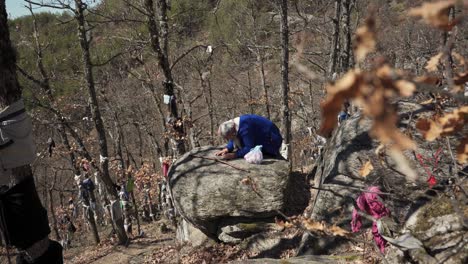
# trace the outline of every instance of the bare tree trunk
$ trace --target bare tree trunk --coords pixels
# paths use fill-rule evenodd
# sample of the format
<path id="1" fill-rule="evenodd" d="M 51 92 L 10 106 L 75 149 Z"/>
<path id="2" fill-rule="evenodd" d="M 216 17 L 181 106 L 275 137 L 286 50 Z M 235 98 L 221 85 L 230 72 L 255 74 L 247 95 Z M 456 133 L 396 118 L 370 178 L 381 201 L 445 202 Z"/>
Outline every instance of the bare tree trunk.
<path id="1" fill-rule="evenodd" d="M 252 87 L 250 73 L 250 71 L 247 72 L 248 82 L 248 88 L 249 102 L 250 114 L 254 114 L 253 102 Z"/>
<path id="2" fill-rule="evenodd" d="M 209 75 L 207 76 L 204 71 L 198 70 L 200 81 L 206 104 L 207 104 L 209 120 L 210 120 L 209 127 L 210 125 L 210 132 L 209 141 L 210 145 L 214 145 L 214 138 L 215 134 L 214 130 L 214 113 L 213 98 L 212 93 L 211 84 L 209 80 Z M 211 75 L 211 70 L 209 72 Z"/>
<path id="3" fill-rule="evenodd" d="M 267 88 L 265 73 L 264 68 L 264 60 L 263 55 L 259 55 L 260 57 L 260 74 L 262 87 L 264 92 L 265 106 L 267 117 L 269 119 L 271 118 L 271 114 L 270 110 L 269 103 L 268 86 Z"/>
<path id="4" fill-rule="evenodd" d="M 57 217 L 55 211 L 53 200 L 53 190 L 55 186 L 57 173 L 55 170 L 53 184 L 48 188 L 48 192 L 49 200 L 50 200 L 49 207 L 52 218 L 52 224 L 56 239 L 57 240 L 61 240 L 61 238 L 58 230 L 58 226 Z"/>
<path id="5" fill-rule="evenodd" d="M 155 89 L 154 85 L 150 83 L 143 83 L 144 87 L 148 88 L 151 92 L 152 97 L 156 106 L 156 108 L 160 116 L 161 123 L 161 127 L 165 134 L 166 133 L 168 132 L 167 128 L 164 114 L 161 108 L 161 101 L 159 100 L 157 95 Z M 164 137 L 164 141 L 163 143 L 164 149 L 164 153 L 160 147 L 162 157 L 163 156 L 168 156 L 169 154 L 169 148 L 168 141 L 166 137 Z M 154 138 L 152 135 L 152 133 L 147 127 L 147 125 L 145 125 L 145 129 L 150 136 Z M 142 111 L 139 107 L 139 111 L 143 121 L 144 119 L 145 121 L 145 116 L 144 116 Z M 157 144 L 157 140 L 153 141 Z"/>
<path id="6" fill-rule="evenodd" d="M 133 189 L 130 193 L 132 201 L 133 201 L 134 209 L 135 209 L 134 214 L 136 219 L 137 225 L 137 234 L 140 235 L 141 233 L 141 229 L 139 217 L 138 204 L 134 194 Z"/>
<path id="7" fill-rule="evenodd" d="M 49 77 L 43 63 L 43 58 L 42 47 L 39 41 L 39 33 L 35 16 L 34 12 L 33 14 L 31 3 L 29 9 L 33 18 L 33 28 L 34 34 L 35 46 L 37 57 L 36 63 L 42 78 L 41 87 L 45 92 L 50 103 L 55 110 L 54 114 L 57 121 L 58 125 L 57 129 L 61 137 L 63 143 L 69 154 L 69 159 L 72 167 L 74 171 L 75 175 L 80 175 L 80 169 L 77 164 L 75 155 L 68 140 L 66 132 L 64 128 L 66 120 L 62 116 L 62 115 L 58 109 L 55 109 L 56 105 L 55 99 L 53 95 L 49 80 Z M 93 232 L 93 236 L 97 245 L 100 241 L 95 220 L 94 222 L 94 216 L 87 220 L 90 225 Z M 90 213 L 93 215 L 93 212 Z"/>
<path id="8" fill-rule="evenodd" d="M 333 20 L 334 25 L 334 29 L 330 50 L 330 59 L 328 67 L 328 78 L 332 77 L 333 73 L 337 72 L 337 67 L 336 69 L 337 61 L 337 54 L 339 54 L 339 44 L 340 24 L 341 4 L 341 0 L 335 0 L 335 14 Z"/>
<path id="9" fill-rule="evenodd" d="M 444 75 L 446 81 L 449 88 L 453 87 L 453 59 L 451 49 L 452 51 L 453 41 L 449 40 L 452 36 L 450 36 L 454 33 L 451 31 L 442 31 L 441 36 L 441 48 L 443 51 L 444 55 L 442 61 L 444 69 L 443 75 Z M 446 16 L 447 15 L 449 20 L 453 20 L 454 18 L 455 10 L 452 6 L 447 12 Z"/>
<path id="10" fill-rule="evenodd" d="M 183 139 L 183 127 L 177 124 L 178 114 L 174 90 L 174 84 L 171 67 L 170 67 L 168 51 L 168 18 L 167 14 L 168 8 L 167 0 L 158 0 L 158 5 L 160 13 L 160 27 L 158 27 L 155 9 L 154 8 L 154 0 L 144 0 L 144 4 L 147 15 L 147 25 L 150 37 L 151 47 L 156 54 L 157 55 L 158 63 L 163 73 L 164 77 L 163 86 L 165 95 L 169 97 L 168 110 L 168 116 L 170 121 L 170 125 L 174 131 L 173 142 L 178 155 L 185 153 L 185 147 Z"/>
<path id="11" fill-rule="evenodd" d="M 343 17 L 344 23 L 343 32 L 344 42 L 342 60 L 342 71 L 346 73 L 351 66 L 350 62 L 351 50 L 351 26 L 350 24 L 351 0 L 343 0 Z"/>
<path id="12" fill-rule="evenodd" d="M 281 70 L 282 80 L 281 84 L 282 96 L 282 117 L 283 141 L 288 147 L 288 154 L 289 164 L 290 170 L 292 165 L 292 159 L 291 152 L 292 154 L 291 137 L 291 119 L 289 105 L 289 82 L 288 78 L 289 70 L 289 39 L 288 16 L 288 7 L 287 0 L 280 0 L 281 18 L 281 48 L 282 46 Z"/>
<path id="13" fill-rule="evenodd" d="M 108 149 L 105 129 L 101 115 L 97 98 L 92 68 L 91 58 L 89 45 L 89 41 L 87 35 L 88 30 L 85 21 L 84 13 L 86 7 L 81 0 L 75 0 L 75 6 L 76 10 L 75 17 L 78 23 L 78 32 L 82 54 L 83 65 L 83 69 L 89 94 L 89 99 L 88 103 L 90 107 L 93 120 L 98 134 L 100 157 L 100 161 L 102 172 L 101 178 L 106 187 L 107 193 L 111 196 L 114 201 L 118 201 L 119 199 L 118 195 L 114 187 L 114 184 L 110 176 L 109 169 Z M 124 229 L 123 220 L 120 216 L 116 219 L 112 219 L 114 222 L 119 242 L 121 244 L 127 243 L 128 238 Z"/>

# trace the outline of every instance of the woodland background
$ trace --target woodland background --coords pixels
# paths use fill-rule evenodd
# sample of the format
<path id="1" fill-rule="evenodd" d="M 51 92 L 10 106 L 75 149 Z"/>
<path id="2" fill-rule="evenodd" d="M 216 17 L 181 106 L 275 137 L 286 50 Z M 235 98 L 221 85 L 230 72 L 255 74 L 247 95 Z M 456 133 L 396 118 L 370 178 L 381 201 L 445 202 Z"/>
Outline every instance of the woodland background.
<path id="1" fill-rule="evenodd" d="M 408 9 L 421 5 L 424 1 L 382 0 L 288 1 L 240 0 L 186 0 L 154 1 L 118 0 L 82 1 L 83 23 L 77 26 L 75 1 L 56 0 L 42 3 L 61 9 L 62 13 L 40 13 L 9 20 L 11 38 L 17 52 L 19 77 L 28 110 L 33 119 L 34 133 L 38 156 L 33 168 L 39 193 L 45 207 L 63 205 L 69 197 L 77 197 L 77 192 L 73 177 L 77 172 L 70 162 L 70 150 L 62 143 L 65 135 L 76 158 L 74 164 L 80 164 L 83 158 L 99 164 L 103 158 L 109 160 L 110 176 L 116 183 L 128 170 L 135 175 L 137 182 L 157 182 L 162 176 L 160 157 L 170 157 L 178 150 L 172 148 L 168 138 L 177 137 L 187 150 L 197 146 L 225 144 L 216 134 L 217 126 L 224 121 L 246 113 L 258 114 L 269 118 L 285 131 L 283 115 L 284 79 L 282 73 L 281 2 L 287 2 L 289 8 L 287 16 L 289 31 L 288 99 L 291 122 L 290 136 L 292 169 L 305 170 L 314 163 L 313 157 L 317 150 L 317 136 L 322 116 L 320 104 L 324 101 L 326 83 L 334 81 L 356 65 L 352 48 L 356 43 L 353 34 L 371 13 L 375 17 L 376 49 L 359 65 L 363 69 L 369 69 L 373 63 L 384 57 L 389 65 L 416 76 L 426 74 L 428 61 L 442 50 L 449 38 L 453 45 L 452 51 L 468 58 L 468 27 L 466 19 L 460 21 L 455 30 L 448 33 L 423 23 L 408 15 Z M 163 101 L 167 76 L 160 64 L 160 54 L 167 56 L 174 86 L 173 91 L 177 107 L 176 132 L 166 126 L 166 106 Z M 87 86 L 91 71 L 108 146 L 108 157 L 103 157 Z M 148 22 L 153 17 L 161 27 L 160 38 L 163 52 L 159 54 L 152 39 Z M 420 102 L 437 97 L 437 92 L 417 93 L 408 99 Z M 88 41 L 89 63 L 83 67 L 83 50 L 79 43 L 84 34 Z M 456 18 L 466 12 L 466 4 L 461 8 L 450 9 L 447 15 Z M 448 83 L 442 78 L 437 89 L 443 90 Z M 150 1 L 155 10 L 153 15 L 145 8 Z M 443 68 L 436 68 L 436 76 L 444 76 Z M 55 147 L 50 148 L 50 138 L 56 143 Z"/>

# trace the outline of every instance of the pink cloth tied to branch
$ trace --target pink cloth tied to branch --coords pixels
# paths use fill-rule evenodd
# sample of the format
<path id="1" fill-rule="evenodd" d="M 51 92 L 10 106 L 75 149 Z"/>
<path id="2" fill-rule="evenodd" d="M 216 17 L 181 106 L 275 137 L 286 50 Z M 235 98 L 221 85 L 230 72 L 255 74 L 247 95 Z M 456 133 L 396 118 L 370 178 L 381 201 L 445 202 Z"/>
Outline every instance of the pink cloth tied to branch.
<path id="1" fill-rule="evenodd" d="M 359 209 L 364 212 L 372 216 L 376 220 L 381 218 L 385 216 L 389 216 L 390 212 L 381 201 L 379 193 L 381 193 L 380 188 L 376 186 L 372 186 L 368 187 L 368 192 L 364 192 L 357 198 L 356 202 Z M 377 244 L 381 252 L 384 253 L 385 247 L 387 243 L 385 239 L 379 234 L 376 221 L 374 221 L 372 227 L 372 235 L 373 233 L 375 243 Z M 353 209 L 352 218 L 351 224 L 352 232 L 358 232 L 361 228 L 362 224 L 361 217 L 356 209 Z"/>

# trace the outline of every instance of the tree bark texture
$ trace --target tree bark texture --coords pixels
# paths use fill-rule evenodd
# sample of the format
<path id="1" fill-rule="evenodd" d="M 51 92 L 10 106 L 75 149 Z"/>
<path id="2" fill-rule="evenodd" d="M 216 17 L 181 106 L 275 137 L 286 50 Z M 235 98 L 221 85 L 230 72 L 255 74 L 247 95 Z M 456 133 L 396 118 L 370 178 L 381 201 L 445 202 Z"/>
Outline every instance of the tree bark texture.
<path id="1" fill-rule="evenodd" d="M 78 166 L 75 154 L 71 147 L 68 137 L 65 130 L 65 126 L 66 120 L 63 116 L 60 110 L 58 110 L 55 98 L 52 93 L 52 89 L 50 85 L 48 73 L 45 69 L 43 62 L 43 58 L 42 47 L 39 41 L 39 33 L 35 16 L 31 11 L 33 19 L 33 23 L 34 39 L 37 58 L 36 64 L 39 70 L 42 80 L 40 81 L 41 87 L 45 92 L 50 103 L 55 110 L 54 113 L 55 118 L 58 124 L 57 129 L 61 137 L 63 143 L 69 154 L 69 160 L 71 165 L 73 169 L 74 175 L 79 175 L 81 174 L 79 166 Z M 91 211 L 90 213 L 91 217 L 87 220 L 90 226 L 93 234 L 94 241 L 98 244 L 100 240 L 96 224 L 94 217 L 94 212 Z M 52 206 L 50 208 L 54 221 L 54 230 L 56 227 L 56 219 L 54 210 Z M 52 204 L 52 190 L 49 190 L 50 204 Z M 85 205 L 89 206 L 89 202 Z M 54 181 L 55 184 L 55 178 Z"/>
<path id="2" fill-rule="evenodd" d="M 168 41 L 168 14 L 167 16 L 168 7 L 167 0 L 158 0 L 158 5 L 160 13 L 159 22 L 159 26 L 158 26 L 156 14 L 153 0 L 144 0 L 144 6 L 147 13 L 147 25 L 150 37 L 150 43 L 152 50 L 156 53 L 159 65 L 163 73 L 164 77 L 163 85 L 164 89 L 164 94 L 172 98 L 168 105 L 168 119 L 175 123 L 169 124 L 175 131 L 171 131 L 176 135 L 171 135 L 176 146 L 177 155 L 185 154 L 185 145 L 181 137 L 183 136 L 178 134 L 183 133 L 183 128 L 177 125 L 176 120 L 179 118 L 178 113 L 174 90 L 174 83 L 169 60 Z"/>
<path id="3" fill-rule="evenodd" d="M 343 31 L 343 35 L 344 41 L 342 59 L 342 71 L 346 73 L 351 66 L 350 62 L 351 50 L 351 26 L 350 24 L 351 0 L 343 0 L 343 18 L 344 22 Z"/>
<path id="4" fill-rule="evenodd" d="M 281 14 L 281 45 L 282 49 L 281 64 L 281 73 L 282 79 L 281 83 L 282 99 L 282 118 L 283 140 L 284 144 L 288 145 L 288 156 L 290 169 L 291 167 L 291 160 L 292 146 L 290 145 L 291 139 L 291 119 L 289 105 L 289 42 L 288 12 L 288 7 L 287 0 L 281 0 L 280 4 Z"/>
<path id="5" fill-rule="evenodd" d="M 330 59 L 328 67 L 328 77 L 331 78 L 333 74 L 333 73 L 337 72 L 337 56 L 339 53 L 339 44 L 340 26 L 341 4 L 341 0 L 335 0 L 335 14 L 333 19 L 334 27 L 330 50 Z"/>
<path id="6" fill-rule="evenodd" d="M 94 79 L 93 75 L 89 43 L 87 35 L 88 30 L 86 25 L 84 12 L 86 7 L 84 3 L 80 0 L 75 0 L 75 15 L 78 25 L 78 34 L 82 55 L 84 75 L 89 94 L 89 98 L 88 103 L 90 107 L 93 120 L 98 134 L 100 156 L 100 162 L 102 171 L 101 178 L 106 187 L 107 193 L 111 196 L 113 200 L 118 201 L 119 199 L 117 192 L 114 187 L 114 184 L 110 176 L 109 169 L 108 149 L 105 128 L 101 115 L 97 98 Z M 123 224 L 123 219 L 118 219 L 115 223 L 116 231 L 120 244 L 127 243 L 128 239 Z"/>

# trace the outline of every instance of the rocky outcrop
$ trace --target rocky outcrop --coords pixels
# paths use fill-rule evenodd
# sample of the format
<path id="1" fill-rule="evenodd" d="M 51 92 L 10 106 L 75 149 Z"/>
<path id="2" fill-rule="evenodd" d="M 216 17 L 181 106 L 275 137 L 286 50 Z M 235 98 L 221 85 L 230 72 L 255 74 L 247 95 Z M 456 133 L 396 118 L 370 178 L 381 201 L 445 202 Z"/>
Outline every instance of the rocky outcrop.
<path id="1" fill-rule="evenodd" d="M 403 152 L 418 177 L 413 181 L 408 181 L 403 172 L 386 150 L 378 151 L 379 143 L 368 135 L 371 125 L 371 121 L 358 115 L 353 116 L 337 128 L 329 139 L 317 163 L 311 202 L 305 213 L 313 219 L 339 225 L 350 230 L 350 223 L 355 201 L 358 195 L 369 186 L 374 185 L 378 186 L 387 194 L 383 196 L 383 202 L 390 210 L 392 219 L 399 225 L 389 237 L 402 239 L 406 236 L 412 238 L 422 246 L 418 248 L 402 248 L 405 252 L 398 250 L 402 245 L 387 247 L 386 253 L 389 263 L 406 263 L 409 257 L 415 263 L 466 263 L 468 252 L 466 248 L 468 237 L 466 228 L 468 212 L 466 201 L 453 196 L 454 187 L 449 184 L 457 177 L 467 177 L 460 174 L 456 175 L 448 145 L 457 146 L 457 138 L 451 136 L 449 145 L 447 139 L 431 142 L 424 141 L 415 126 L 416 120 L 421 117 L 430 117 L 435 113 L 429 107 L 407 102 L 398 102 L 397 106 L 399 110 L 400 120 L 399 126 L 402 131 L 411 135 L 417 146 L 416 150 Z M 299 252 L 310 252 L 311 239 L 304 235 Z M 360 174 L 360 170 L 367 161 L 372 162 L 373 170 L 365 177 Z M 428 171 L 434 174 L 438 184 L 431 189 L 428 184 Z M 440 153 L 437 169 L 433 170 L 434 163 L 429 160 L 436 152 Z M 425 165 L 420 164 L 417 155 L 425 156 Z M 459 205 L 457 210 L 450 209 L 449 205 L 454 203 Z M 441 202 L 443 196 L 449 197 L 445 202 Z M 370 221 L 365 219 L 365 225 L 370 226 Z M 406 222 L 406 230 L 401 229 Z"/>
<path id="2" fill-rule="evenodd" d="M 354 115 L 339 126 L 328 141 L 317 163 L 318 164 L 314 178 L 314 185 L 317 189 L 312 191 L 312 202 L 307 210 L 307 214 L 316 220 L 324 220 L 335 223 L 341 223 L 348 228 L 354 201 L 362 190 L 371 185 L 378 185 L 386 192 L 397 193 L 404 199 L 389 199 L 386 203 L 387 207 L 395 209 L 392 214 L 398 217 L 404 217 L 411 202 L 410 197 L 415 197 L 418 193 L 414 191 L 427 188 L 427 173 L 415 158 L 415 154 L 421 154 L 425 156 L 433 155 L 440 146 L 447 153 L 445 144 L 424 142 L 419 136 L 414 126 L 417 118 L 433 114 L 430 108 L 417 104 L 405 102 L 401 102 L 397 105 L 401 119 L 399 125 L 403 132 L 411 130 L 418 147 L 413 153 L 408 151 L 404 153 L 418 176 L 417 180 L 412 182 L 407 181 L 406 177 L 386 151 L 376 152 L 379 142 L 371 138 L 368 132 L 372 124 L 371 121 L 358 115 Z M 448 175 L 452 162 L 449 155 L 445 152 L 440 161 L 436 177 Z M 366 177 L 360 176 L 359 171 L 368 160 L 372 163 L 373 169 Z"/>
<path id="3" fill-rule="evenodd" d="M 252 226 L 251 223 L 261 222 L 278 214 L 278 210 L 283 210 L 286 206 L 287 199 L 286 195 L 290 180 L 288 165 L 286 160 L 266 159 L 260 165 L 250 164 L 241 159 L 228 161 L 229 165 L 214 160 L 214 153 L 220 148 L 210 147 L 201 147 L 187 153 L 173 164 L 169 172 L 170 186 L 176 209 L 185 219 L 210 237 L 223 240 L 223 236 L 232 242 L 250 233 L 244 230 L 238 230 L 240 222 L 245 226 Z M 253 234 L 257 230 L 250 230 Z"/>

